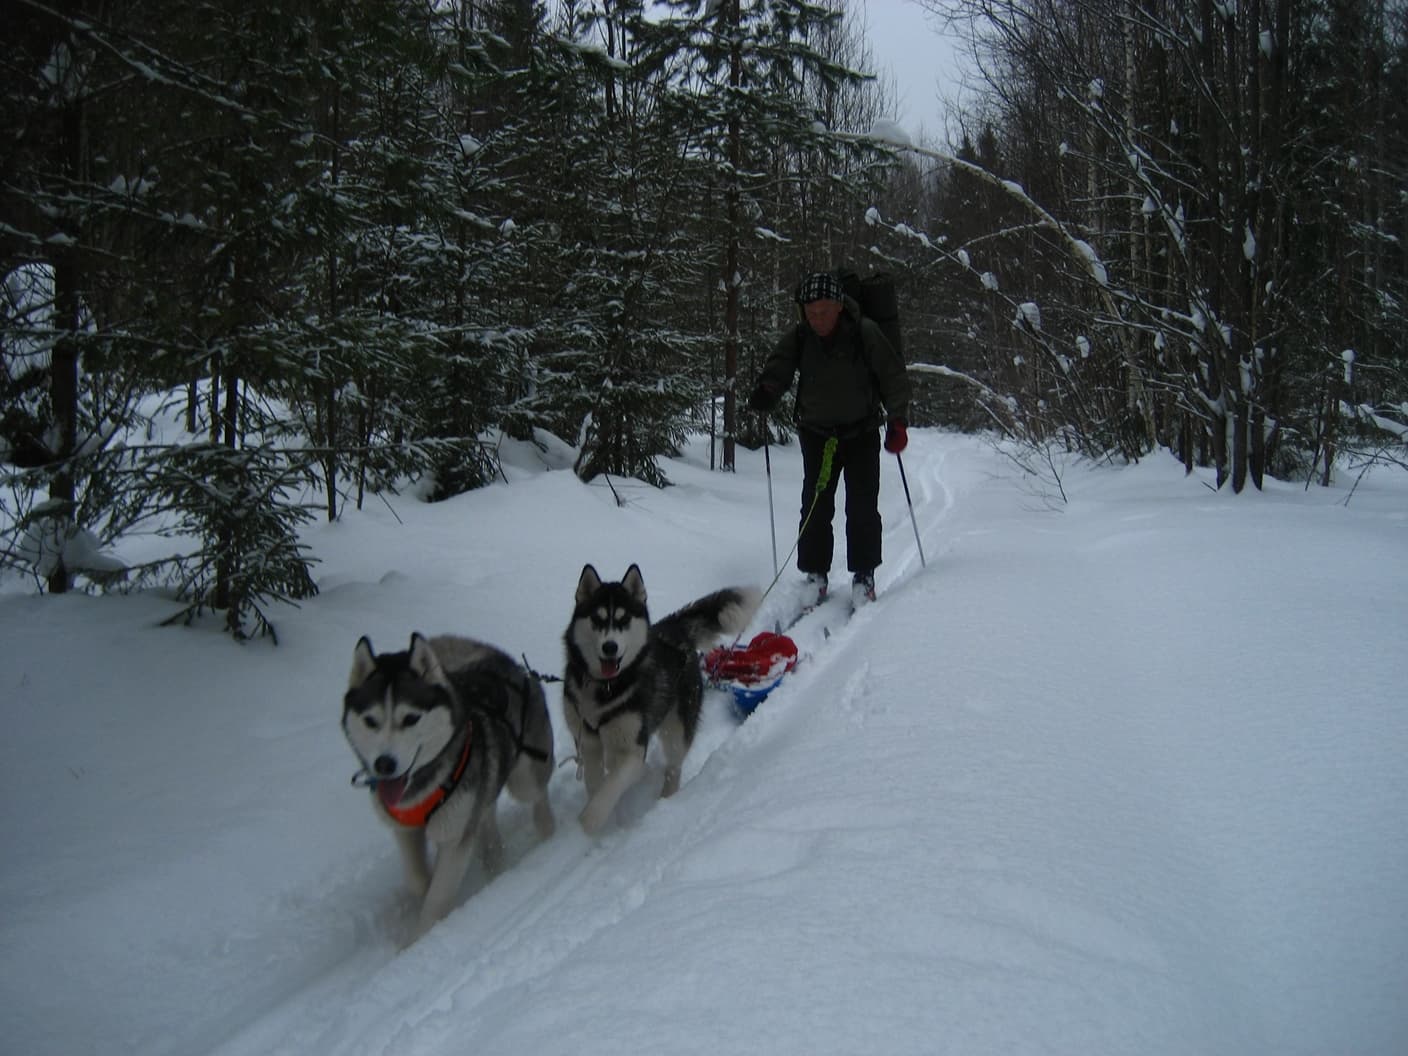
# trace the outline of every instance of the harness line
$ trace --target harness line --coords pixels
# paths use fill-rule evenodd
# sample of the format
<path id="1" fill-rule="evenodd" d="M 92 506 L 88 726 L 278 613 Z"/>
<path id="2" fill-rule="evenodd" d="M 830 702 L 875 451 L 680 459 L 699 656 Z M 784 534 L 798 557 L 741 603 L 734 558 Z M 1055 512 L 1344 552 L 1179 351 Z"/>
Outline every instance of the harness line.
<path id="1" fill-rule="evenodd" d="M 801 538 L 814 513 L 820 498 L 828 485 L 833 471 L 833 461 L 838 442 L 837 436 L 829 436 L 824 444 L 821 463 L 811 503 L 790 549 L 780 565 L 776 566 L 775 576 L 764 592 L 759 603 L 759 608 L 777 584 L 800 543 Z M 731 652 L 739 643 L 744 632 L 740 631 L 727 648 Z M 712 682 L 716 673 L 716 669 L 709 671 Z"/>

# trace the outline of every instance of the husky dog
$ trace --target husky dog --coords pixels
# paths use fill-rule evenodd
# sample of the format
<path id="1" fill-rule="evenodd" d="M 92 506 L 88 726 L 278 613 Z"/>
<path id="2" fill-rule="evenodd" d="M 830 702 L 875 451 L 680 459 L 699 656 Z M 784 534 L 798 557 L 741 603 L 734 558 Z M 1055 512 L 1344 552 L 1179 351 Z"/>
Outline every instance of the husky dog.
<path id="1" fill-rule="evenodd" d="M 645 582 L 637 565 L 632 564 L 620 582 L 604 582 L 590 563 L 582 571 L 576 591 L 574 612 L 564 635 L 567 656 L 563 698 L 565 722 L 576 744 L 589 799 L 579 819 L 587 833 L 600 832 L 623 794 L 643 776 L 650 737 L 658 734 L 666 764 L 662 798 L 678 791 L 682 763 L 695 735 L 701 707 L 702 683 L 698 650 L 723 634 L 742 632 L 759 606 L 762 597 L 756 588 L 730 588 L 702 597 L 652 625 L 647 612 Z"/>
<path id="2" fill-rule="evenodd" d="M 368 638 L 362 636 L 355 648 L 342 719 L 343 730 L 364 769 L 353 781 L 370 785 L 375 812 L 392 827 L 404 861 L 408 888 L 422 901 L 416 935 L 421 935 L 452 908 L 476 842 L 484 867 L 492 876 L 502 868 L 503 847 L 496 817 L 496 801 L 505 786 L 518 800 L 532 804 L 535 829 L 545 839 L 556 827 L 548 796 L 548 783 L 553 771 L 553 736 L 541 682 L 503 652 L 480 641 L 454 636 L 424 637 L 416 632 L 405 652 L 376 654 Z M 427 838 L 437 846 L 433 870 L 427 860 Z"/>

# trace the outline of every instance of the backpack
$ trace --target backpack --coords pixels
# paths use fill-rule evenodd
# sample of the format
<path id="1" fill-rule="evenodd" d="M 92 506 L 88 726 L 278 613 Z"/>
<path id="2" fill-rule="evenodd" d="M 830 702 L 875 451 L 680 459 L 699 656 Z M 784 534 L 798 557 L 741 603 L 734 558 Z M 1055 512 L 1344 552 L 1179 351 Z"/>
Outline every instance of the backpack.
<path id="1" fill-rule="evenodd" d="M 863 278 L 854 269 L 840 268 L 836 273 L 841 283 L 843 292 L 857 302 L 863 315 L 877 324 L 902 361 L 904 356 L 895 281 L 888 272 L 876 272 Z"/>

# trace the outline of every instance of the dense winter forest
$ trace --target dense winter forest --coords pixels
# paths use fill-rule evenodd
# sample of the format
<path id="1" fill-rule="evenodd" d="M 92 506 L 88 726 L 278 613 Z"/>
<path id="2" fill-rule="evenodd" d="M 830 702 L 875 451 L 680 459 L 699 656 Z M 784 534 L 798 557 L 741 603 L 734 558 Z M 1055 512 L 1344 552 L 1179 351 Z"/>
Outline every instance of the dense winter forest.
<path id="1" fill-rule="evenodd" d="M 886 79 L 875 79 L 858 6 L 845 0 L 378 0 L 268 4 L 207 0 L 13 0 L 5 15 L 0 154 L 0 573 L 51 592 L 160 583 L 180 594 L 184 616 L 215 610 L 237 636 L 268 630 L 266 604 L 316 590 L 299 526 L 410 483 L 434 500 L 495 479 L 497 439 L 551 432 L 574 446 L 579 476 L 627 475 L 665 486 L 657 460 L 697 429 L 717 436 L 719 470 L 731 469 L 736 445 L 786 437 L 787 409 L 763 424 L 737 400 L 780 330 L 796 320 L 790 295 L 799 272 L 839 265 L 890 272 L 899 283 L 907 359 L 919 385 L 914 424 L 1001 431 L 1025 444 L 1036 467 L 1053 444 L 1095 458 L 1133 460 L 1164 449 L 1238 493 L 1269 475 L 1315 483 L 1376 460 L 1408 468 L 1408 6 L 1399 0 L 921 0 L 965 33 L 976 80 L 941 143 L 911 143 L 887 122 Z M 145 562 L 118 559 L 124 538 L 156 530 L 171 538 L 171 552 Z"/>

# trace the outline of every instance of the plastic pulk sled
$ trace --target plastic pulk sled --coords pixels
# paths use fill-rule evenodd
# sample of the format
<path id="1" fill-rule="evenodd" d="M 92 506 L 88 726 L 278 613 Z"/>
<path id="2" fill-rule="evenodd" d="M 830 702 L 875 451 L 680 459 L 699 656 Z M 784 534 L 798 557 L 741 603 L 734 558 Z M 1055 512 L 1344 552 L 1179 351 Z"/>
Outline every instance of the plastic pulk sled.
<path id="1" fill-rule="evenodd" d="M 744 716 L 750 715 L 761 701 L 779 684 L 786 673 L 794 669 L 798 660 L 798 650 L 794 641 L 787 635 L 765 630 L 756 635 L 745 645 L 718 646 L 704 657 L 705 671 L 710 683 L 732 693 L 736 709 Z"/>

